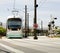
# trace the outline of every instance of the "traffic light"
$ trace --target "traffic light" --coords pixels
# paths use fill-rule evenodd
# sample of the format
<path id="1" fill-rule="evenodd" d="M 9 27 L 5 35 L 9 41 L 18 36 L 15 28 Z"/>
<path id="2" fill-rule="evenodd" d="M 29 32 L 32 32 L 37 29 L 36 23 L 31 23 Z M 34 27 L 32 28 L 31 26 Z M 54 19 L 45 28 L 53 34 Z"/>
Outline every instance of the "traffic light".
<path id="1" fill-rule="evenodd" d="M 52 21 L 51 23 L 54 24 L 56 22 Z"/>
<path id="2" fill-rule="evenodd" d="M 38 7 L 38 5 L 37 3 L 35 7 Z"/>
<path id="3" fill-rule="evenodd" d="M 48 24 L 49 30 L 51 29 L 51 24 Z"/>
<path id="4" fill-rule="evenodd" d="M 56 19 L 58 18 L 53 18 Z"/>

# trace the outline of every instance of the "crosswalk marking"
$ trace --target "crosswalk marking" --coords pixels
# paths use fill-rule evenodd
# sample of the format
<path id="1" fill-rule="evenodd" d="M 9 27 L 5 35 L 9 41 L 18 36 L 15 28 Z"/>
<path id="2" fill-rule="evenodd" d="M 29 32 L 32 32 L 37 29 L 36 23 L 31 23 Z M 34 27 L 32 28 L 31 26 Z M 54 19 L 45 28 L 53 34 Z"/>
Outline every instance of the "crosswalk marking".
<path id="1" fill-rule="evenodd" d="M 28 48 L 32 49 L 30 48 L 37 50 L 41 50 L 40 47 L 42 46 L 46 47 L 50 47 L 57 48 L 58 50 L 59 46 L 60 45 L 56 45 L 49 43 L 45 44 L 47 43 L 38 43 L 40 42 L 36 43 L 38 42 L 27 41 L 14 39 L 13 40 L 11 39 L 8 40 L 9 39 L 3 40 L 14 45 L 20 46 Z M 42 50 L 43 52 L 43 49 Z"/>
<path id="2" fill-rule="evenodd" d="M 1 46 L 7 49 L 16 53 L 24 53 L 24 52 L 13 48 L 9 46 L 5 45 L 1 43 L 0 42 L 0 46 Z"/>
<path id="3" fill-rule="evenodd" d="M 6 40 L 2 40 L 4 41 L 12 44 L 13 45 L 21 46 L 24 47 L 29 48 L 32 49 L 30 48 L 37 50 L 41 50 L 38 48 L 41 48 L 37 45 L 32 44 L 21 42 L 15 41 L 10 39 L 8 40 L 7 38 Z"/>
<path id="4" fill-rule="evenodd" d="M 48 46 L 57 47 L 57 49 L 60 45 L 59 43 L 51 42 L 43 42 L 37 41 L 25 40 L 26 41 L 22 40 L 14 39 L 14 41 L 19 42 L 23 42 L 34 45 L 41 46 L 39 45 Z"/>

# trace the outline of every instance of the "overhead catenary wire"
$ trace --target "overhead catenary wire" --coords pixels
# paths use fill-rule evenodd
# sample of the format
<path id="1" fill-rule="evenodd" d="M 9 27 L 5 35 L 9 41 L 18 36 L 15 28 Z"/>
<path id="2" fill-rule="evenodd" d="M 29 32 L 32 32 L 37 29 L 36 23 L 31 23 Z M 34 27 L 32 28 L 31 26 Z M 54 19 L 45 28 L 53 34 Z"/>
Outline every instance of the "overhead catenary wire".
<path id="1" fill-rule="evenodd" d="M 44 5 L 47 1 L 48 0 L 41 0 L 37 3 L 38 5 L 38 7 L 40 7 Z M 31 10 L 29 10 L 29 12 L 35 10 L 33 9 Z M 31 6 L 32 5 L 32 1 L 30 1 Z M 38 1 L 39 0 L 37 0 L 37 1 Z"/>
<path id="2" fill-rule="evenodd" d="M 40 7 L 44 5 L 47 1 L 48 0 L 42 0 L 39 2 L 40 6 L 39 4 Z"/>
<path id="3" fill-rule="evenodd" d="M 44 3 L 46 3 L 47 0 L 39 0 L 41 1 L 37 3 L 39 4 L 40 2 L 40 5 L 37 5 L 41 7 Z M 16 0 L 14 0 L 13 10 L 14 8 L 15 10 L 15 6 Z M 32 5 L 33 4 L 32 1 L 33 0 L 31 0 L 28 2 Z M 26 12 L 20 9 L 17 9 L 20 11 L 24 13 Z M 34 9 L 30 10 L 27 12 L 30 12 L 34 10 Z M 25 8 L 24 7 L 24 9 L 25 9 Z M 9 12 L 9 9 L 8 10 Z"/>

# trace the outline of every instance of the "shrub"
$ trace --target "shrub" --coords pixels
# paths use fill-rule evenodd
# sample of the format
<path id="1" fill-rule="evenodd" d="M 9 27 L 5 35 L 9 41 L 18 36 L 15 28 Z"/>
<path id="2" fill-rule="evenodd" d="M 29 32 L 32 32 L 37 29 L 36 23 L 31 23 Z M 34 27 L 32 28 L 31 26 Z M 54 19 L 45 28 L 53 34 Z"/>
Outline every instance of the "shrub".
<path id="1" fill-rule="evenodd" d="M 55 33 L 60 34 L 60 29 L 56 30 L 55 29 Z"/>
<path id="2" fill-rule="evenodd" d="M 0 35 L 6 35 L 6 29 L 2 27 L 0 27 Z"/>

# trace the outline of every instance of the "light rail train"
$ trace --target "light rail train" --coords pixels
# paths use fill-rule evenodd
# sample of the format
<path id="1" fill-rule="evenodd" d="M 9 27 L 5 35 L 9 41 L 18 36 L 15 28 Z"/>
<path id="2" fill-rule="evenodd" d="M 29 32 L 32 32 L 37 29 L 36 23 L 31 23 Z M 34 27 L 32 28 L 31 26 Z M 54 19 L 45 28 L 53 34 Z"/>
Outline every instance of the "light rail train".
<path id="1" fill-rule="evenodd" d="M 7 24 L 6 27 L 7 31 L 6 34 L 7 38 L 23 38 L 22 27 L 22 19 L 20 18 L 10 18 L 7 20 Z"/>

